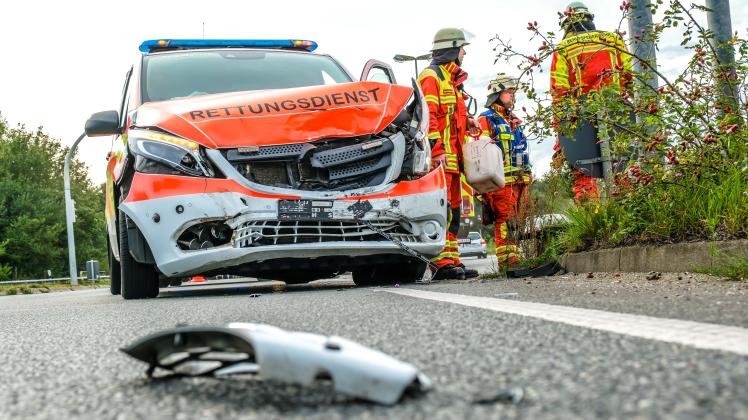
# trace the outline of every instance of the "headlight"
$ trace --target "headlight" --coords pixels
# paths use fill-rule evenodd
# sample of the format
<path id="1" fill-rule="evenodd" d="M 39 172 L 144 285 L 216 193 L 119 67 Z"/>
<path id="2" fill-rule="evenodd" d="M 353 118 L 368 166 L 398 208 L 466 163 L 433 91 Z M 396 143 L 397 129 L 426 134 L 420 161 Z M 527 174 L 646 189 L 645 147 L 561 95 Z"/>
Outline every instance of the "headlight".
<path id="1" fill-rule="evenodd" d="M 427 104 L 418 84 L 414 82 L 414 88 L 416 96 L 415 100 L 419 101 L 414 112 L 414 118 L 411 122 L 411 126 L 417 124 L 417 130 L 414 137 L 416 141 L 417 150 L 414 150 L 414 173 L 418 175 L 424 175 L 430 171 L 431 161 L 431 149 L 429 140 L 427 135 L 429 127 L 429 113 Z"/>
<path id="2" fill-rule="evenodd" d="M 407 126 L 407 136 L 413 144 L 406 159 L 404 167 L 404 172 L 410 176 L 419 177 L 428 173 L 431 168 L 431 149 L 427 134 L 429 126 L 429 113 L 427 104 L 418 84 L 413 80 L 414 97 L 412 102 L 408 105 L 407 110 L 411 117 L 410 121 Z"/>
<path id="3" fill-rule="evenodd" d="M 214 172 L 211 166 L 202 153 L 199 144 L 185 139 L 170 135 L 146 130 L 130 130 L 127 141 L 131 151 L 136 157 L 136 170 L 147 173 L 165 173 L 186 175 L 200 177 L 214 177 Z"/>

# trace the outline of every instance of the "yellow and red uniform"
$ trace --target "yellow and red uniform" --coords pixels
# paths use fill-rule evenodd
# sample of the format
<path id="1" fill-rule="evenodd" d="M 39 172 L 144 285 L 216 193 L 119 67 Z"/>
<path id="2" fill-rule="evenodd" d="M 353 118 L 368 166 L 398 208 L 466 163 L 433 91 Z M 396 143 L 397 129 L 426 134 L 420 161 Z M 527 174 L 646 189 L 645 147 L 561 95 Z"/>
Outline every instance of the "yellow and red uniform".
<path id="1" fill-rule="evenodd" d="M 567 95 L 579 96 L 611 85 L 622 90 L 627 90 L 632 80 L 632 60 L 620 35 L 611 32 L 593 30 L 582 32 L 568 32 L 552 56 L 551 71 L 551 92 L 554 102 Z M 575 199 L 579 201 L 585 199 L 597 199 L 599 195 L 596 178 L 584 174 L 580 171 L 573 170 Z M 557 137 L 554 151 L 561 151 Z"/>
<path id="2" fill-rule="evenodd" d="M 497 262 L 501 265 L 506 266 L 518 263 L 521 257 L 518 244 L 509 239 L 507 222 L 516 216 L 519 209 L 526 201 L 525 189 L 531 180 L 529 168 L 529 164 L 526 160 L 527 148 L 526 140 L 519 126 L 521 121 L 513 114 L 498 104 L 493 104 L 490 109 L 479 116 L 478 121 L 483 135 L 492 138 L 503 153 L 505 178 L 506 184 L 504 188 L 486 194 L 485 198 L 490 205 L 495 218 L 494 225 Z"/>
<path id="3" fill-rule="evenodd" d="M 467 95 L 462 92 L 461 87 L 468 75 L 454 62 L 429 66 L 419 74 L 418 81 L 428 106 L 430 119 L 428 136 L 432 145 L 433 165 L 442 165 L 445 171 L 448 191 L 448 198 L 450 210 L 445 249 L 433 261 L 439 268 L 451 265 L 460 265 L 457 234 L 459 228 L 460 208 L 462 199 L 461 186 L 462 146 L 465 140 L 468 116 L 466 103 Z"/>

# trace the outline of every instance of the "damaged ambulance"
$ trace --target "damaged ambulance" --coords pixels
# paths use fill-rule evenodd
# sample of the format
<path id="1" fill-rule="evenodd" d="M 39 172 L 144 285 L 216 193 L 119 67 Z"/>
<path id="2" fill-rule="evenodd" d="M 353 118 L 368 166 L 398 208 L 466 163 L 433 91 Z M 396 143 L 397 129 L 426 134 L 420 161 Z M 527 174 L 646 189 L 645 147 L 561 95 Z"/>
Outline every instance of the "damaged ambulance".
<path id="1" fill-rule="evenodd" d="M 95 113 L 86 123 L 87 136 L 114 136 L 108 160 L 105 206 L 113 293 L 128 299 L 156 297 L 162 287 L 193 275 L 233 274 L 302 283 L 351 271 L 358 286 L 415 281 L 423 276 L 429 260 L 444 248 L 447 207 L 444 175 L 440 168 L 430 170 L 430 150 L 427 137 L 428 111 L 416 83 L 412 87 L 397 85 L 388 65 L 371 59 L 357 82 L 333 57 L 312 52 L 317 44 L 302 40 L 157 40 L 146 41 L 140 46 L 141 58 L 127 73 L 119 110 Z"/>

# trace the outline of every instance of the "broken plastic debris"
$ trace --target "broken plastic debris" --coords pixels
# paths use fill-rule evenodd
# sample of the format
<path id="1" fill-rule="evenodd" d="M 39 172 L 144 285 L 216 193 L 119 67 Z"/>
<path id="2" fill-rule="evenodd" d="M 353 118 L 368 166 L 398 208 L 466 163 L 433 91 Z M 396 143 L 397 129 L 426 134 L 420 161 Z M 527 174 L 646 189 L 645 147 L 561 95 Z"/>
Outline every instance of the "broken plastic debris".
<path id="1" fill-rule="evenodd" d="M 659 280 L 661 277 L 661 273 L 659 272 L 654 272 L 652 271 L 651 273 L 650 271 L 646 277 L 647 280 Z"/>
<path id="2" fill-rule="evenodd" d="M 476 404 L 492 404 L 496 403 L 513 404 L 519 404 L 522 400 L 524 396 L 524 390 L 521 388 L 514 388 L 510 389 L 502 390 L 497 393 L 477 398 L 473 402 Z"/>
<path id="3" fill-rule="evenodd" d="M 261 296 L 261 294 L 255 293 L 251 294 L 248 296 L 251 298 L 256 298 Z"/>
<path id="4" fill-rule="evenodd" d="M 383 404 L 395 404 L 406 393 L 428 392 L 432 387 L 432 381 L 414 366 L 377 351 L 340 337 L 298 332 L 289 332 L 269 325 L 242 323 L 232 323 L 225 327 L 191 327 L 183 326 L 157 332 L 137 340 L 121 350 L 130 356 L 148 364 L 147 374 L 151 377 L 156 368 L 171 371 L 174 375 L 223 377 L 228 375 L 247 374 L 294 384 L 308 386 L 320 379 L 330 379 L 336 391 L 355 397 Z"/>

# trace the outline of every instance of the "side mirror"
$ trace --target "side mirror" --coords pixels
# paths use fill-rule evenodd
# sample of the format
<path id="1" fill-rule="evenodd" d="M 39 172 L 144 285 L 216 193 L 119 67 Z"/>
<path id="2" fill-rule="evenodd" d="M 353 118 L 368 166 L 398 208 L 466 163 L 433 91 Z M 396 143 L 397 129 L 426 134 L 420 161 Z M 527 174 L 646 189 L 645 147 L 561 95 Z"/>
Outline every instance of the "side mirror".
<path id="1" fill-rule="evenodd" d="M 119 125 L 120 125 L 119 116 L 117 111 L 105 111 L 92 114 L 85 124 L 85 134 L 90 137 L 99 136 L 120 134 L 121 131 Z"/>

